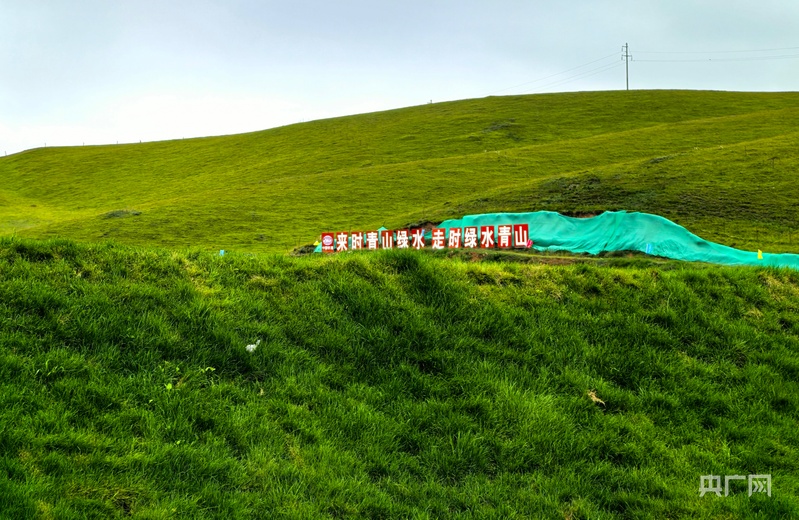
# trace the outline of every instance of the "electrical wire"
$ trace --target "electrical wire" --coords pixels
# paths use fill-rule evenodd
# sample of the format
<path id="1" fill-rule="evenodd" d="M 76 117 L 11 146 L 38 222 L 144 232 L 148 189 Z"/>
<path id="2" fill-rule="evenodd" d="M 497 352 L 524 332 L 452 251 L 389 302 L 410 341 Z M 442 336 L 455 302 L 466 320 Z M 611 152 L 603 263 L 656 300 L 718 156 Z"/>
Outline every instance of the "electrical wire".
<path id="1" fill-rule="evenodd" d="M 780 59 L 792 59 L 799 58 L 799 54 L 794 54 L 790 55 L 764 56 L 733 58 L 716 58 L 694 59 L 645 59 L 633 60 L 636 62 L 705 62 L 703 63 L 712 62 L 729 62 L 752 61 L 764 61 Z"/>
<path id="2" fill-rule="evenodd" d="M 710 52 L 708 51 L 636 51 L 637 54 L 715 54 L 738 53 L 763 52 L 770 52 L 788 50 L 797 50 L 799 47 L 788 47 L 784 48 L 761 49 L 745 50 L 737 50 L 715 51 Z"/>
<path id="3" fill-rule="evenodd" d="M 539 91 L 546 88 L 554 86 L 568 83 L 589 77 L 611 70 L 615 69 L 623 65 L 623 63 L 620 62 L 609 65 L 607 65 L 566 78 L 538 87 L 534 90 Z"/>
<path id="4" fill-rule="evenodd" d="M 642 63 L 691 63 L 761 61 L 793 59 L 799 58 L 799 54 L 782 54 L 778 55 L 757 56 L 692 58 L 680 59 L 632 59 L 631 61 Z M 679 55 L 700 55 L 757 53 L 798 50 L 799 47 L 784 47 L 781 48 L 714 51 L 715 52 L 699 51 L 635 51 L 636 54 Z M 533 91 L 539 91 L 553 86 L 565 84 L 602 73 L 620 67 L 622 63 L 606 65 L 557 80 L 553 82 L 533 88 Z M 534 80 L 491 92 L 488 96 L 541 82 L 588 66 L 608 59 L 618 55 L 618 51 L 614 53 L 566 70 Z"/>
<path id="5" fill-rule="evenodd" d="M 590 65 L 607 59 L 618 55 L 618 52 L 614 52 L 614 53 L 575 67 L 538 79 L 502 89 L 492 92 L 486 95 L 491 95 L 520 87 L 525 86 L 552 78 Z"/>

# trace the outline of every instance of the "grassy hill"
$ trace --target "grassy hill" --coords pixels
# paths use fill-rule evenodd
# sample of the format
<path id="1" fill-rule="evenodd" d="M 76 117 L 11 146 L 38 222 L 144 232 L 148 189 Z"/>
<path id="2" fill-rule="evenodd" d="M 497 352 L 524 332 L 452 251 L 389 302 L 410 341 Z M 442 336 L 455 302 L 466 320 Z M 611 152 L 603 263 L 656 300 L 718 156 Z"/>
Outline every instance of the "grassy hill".
<path id="1" fill-rule="evenodd" d="M 625 91 L 498 97 L 426 105 L 384 112 L 311 122 L 242 135 L 125 145 L 35 149 L 0 159 L 0 234 L 42 238 L 61 236 L 86 241 L 110 239 L 129 244 L 281 253 L 316 240 L 322 231 L 402 226 L 425 220 L 437 221 L 479 212 L 553 210 L 571 214 L 617 209 L 637 210 L 664 215 L 705 238 L 741 248 L 799 253 L 799 184 L 795 179 L 799 158 L 799 93 L 745 93 L 678 91 Z"/>
<path id="2" fill-rule="evenodd" d="M 436 104 L 294 125 L 250 134 L 128 145 L 35 149 L 0 160 L 0 518 L 520 518 L 609 519 L 636 518 L 797 518 L 799 502 L 799 272 L 790 270 L 718 267 L 619 255 L 562 258 L 549 254 L 389 251 L 296 257 L 283 253 L 315 240 L 322 231 L 402 226 L 484 212 L 550 210 L 579 214 L 621 209 L 660 213 L 710 240 L 747 249 L 799 252 L 799 146 L 799 93 L 639 92 L 632 91 L 504 97 Z M 748 495 L 746 481 L 732 480 L 730 497 L 698 496 L 701 475 L 772 475 L 772 495 Z"/>
<path id="3" fill-rule="evenodd" d="M 568 519 L 665 518 L 796 518 L 799 507 L 799 273 L 787 270 L 698 266 L 669 262 L 655 266 L 628 258 L 592 259 L 566 266 L 461 261 L 412 251 L 311 257 L 226 255 L 101 244 L 0 239 L 0 518 L 564 518 Z M 747 495 L 746 481 L 731 481 L 731 496 L 699 495 L 700 475 L 772 475 L 772 495 Z M 244 347 L 261 340 L 254 353 Z"/>

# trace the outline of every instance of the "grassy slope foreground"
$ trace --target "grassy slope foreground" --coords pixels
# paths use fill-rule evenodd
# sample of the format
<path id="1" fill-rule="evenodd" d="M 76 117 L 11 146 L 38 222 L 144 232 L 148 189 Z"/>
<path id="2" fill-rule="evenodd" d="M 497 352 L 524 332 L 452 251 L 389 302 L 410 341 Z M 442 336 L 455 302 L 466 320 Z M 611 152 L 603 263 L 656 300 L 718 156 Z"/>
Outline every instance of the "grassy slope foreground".
<path id="1" fill-rule="evenodd" d="M 481 212 L 549 210 L 580 213 L 619 209 L 642 211 L 664 215 L 707 239 L 752 250 L 799 253 L 799 184 L 795 179 L 799 163 L 799 93 L 750 93 L 667 91 L 625 91 L 498 97 L 452 102 L 305 123 L 244 135 L 113 146 L 36 149 L 0 159 L 0 236 L 61 237 L 92 241 L 110 239 L 129 244 L 280 253 L 315 240 L 324 231 L 395 228 L 424 220 L 438 221 Z"/>
<path id="2" fill-rule="evenodd" d="M 0 243 L 0 513 L 3 518 L 331 518 L 356 516 L 374 518 L 796 518 L 799 514 L 799 276 L 795 271 L 649 264 L 613 265 L 613 259 L 566 266 L 472 263 L 408 251 L 334 257 L 228 256 L 115 246 L 3 239 Z M 764 474 L 772 474 L 772 496 L 747 495 L 745 482 L 733 481 L 731 497 L 699 496 L 699 476 Z M 244 347 L 261 339 L 253 354 Z"/>

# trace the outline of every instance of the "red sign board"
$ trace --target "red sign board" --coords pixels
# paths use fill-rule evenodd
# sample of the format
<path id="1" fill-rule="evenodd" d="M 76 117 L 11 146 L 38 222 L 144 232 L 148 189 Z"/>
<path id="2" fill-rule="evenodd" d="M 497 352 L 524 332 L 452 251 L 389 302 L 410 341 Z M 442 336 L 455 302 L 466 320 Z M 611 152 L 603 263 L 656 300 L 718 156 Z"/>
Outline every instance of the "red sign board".
<path id="1" fill-rule="evenodd" d="M 460 248 L 462 243 L 462 228 L 449 228 L 448 244 L 448 248 Z"/>
<path id="2" fill-rule="evenodd" d="M 431 234 L 432 239 L 431 242 L 431 247 L 434 249 L 444 249 L 446 246 L 446 228 L 434 228 Z"/>
<path id="3" fill-rule="evenodd" d="M 531 246 L 528 245 L 529 239 L 529 224 L 517 224 L 513 226 L 513 247 L 520 248 L 527 248 Z"/>
<path id="4" fill-rule="evenodd" d="M 411 246 L 416 249 L 420 249 L 424 248 L 424 229 L 422 228 L 411 229 L 411 242 L 412 240 Z"/>
<path id="5" fill-rule="evenodd" d="M 482 248 L 494 248 L 494 226 L 480 226 L 480 242 Z"/>
<path id="6" fill-rule="evenodd" d="M 410 244 L 409 230 L 405 229 L 397 230 L 397 238 L 396 236 L 397 244 L 397 249 L 405 249 L 409 248 Z"/>
<path id="7" fill-rule="evenodd" d="M 348 250 L 348 233 L 343 231 L 336 234 L 336 252 L 343 252 Z"/>
<path id="8" fill-rule="evenodd" d="M 529 248 L 533 245 L 529 237 L 529 224 L 504 224 L 502 225 L 470 226 L 462 228 L 433 228 L 431 232 L 431 249 L 482 248 L 486 249 L 499 248 Z M 384 249 L 406 249 L 410 248 L 421 249 L 425 247 L 425 228 L 414 228 L 416 229 L 382 230 L 359 232 L 322 233 L 321 238 L 321 251 L 328 253 L 367 249 L 371 250 Z"/>
<path id="9" fill-rule="evenodd" d="M 497 240 L 499 248 L 511 248 L 512 229 L 512 225 L 499 225 L 498 228 L 498 240 Z"/>
<path id="10" fill-rule="evenodd" d="M 379 242 L 379 235 L 377 231 L 369 231 L 365 233 L 366 239 L 366 243 L 367 249 L 372 250 L 377 250 Z"/>
<path id="11" fill-rule="evenodd" d="M 394 244 L 393 235 L 392 230 L 384 230 L 380 232 L 381 240 L 381 245 L 383 249 L 392 249 Z"/>
<path id="12" fill-rule="evenodd" d="M 322 251 L 326 253 L 331 253 L 335 251 L 334 242 L 334 233 L 323 233 L 321 236 Z"/>
<path id="13" fill-rule="evenodd" d="M 358 250 L 362 250 L 364 246 L 363 239 L 363 234 L 359 232 L 355 232 L 351 234 L 351 249 L 354 251 Z"/>
<path id="14" fill-rule="evenodd" d="M 478 248 L 478 227 L 465 227 L 464 230 L 464 235 L 463 239 L 465 248 Z"/>

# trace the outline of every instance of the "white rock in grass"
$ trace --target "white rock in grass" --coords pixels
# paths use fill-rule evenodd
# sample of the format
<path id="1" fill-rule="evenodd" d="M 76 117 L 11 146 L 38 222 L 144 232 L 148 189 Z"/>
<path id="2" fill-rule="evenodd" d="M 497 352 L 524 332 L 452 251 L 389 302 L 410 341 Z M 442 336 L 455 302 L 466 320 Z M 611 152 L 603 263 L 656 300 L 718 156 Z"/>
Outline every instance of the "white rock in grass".
<path id="1" fill-rule="evenodd" d="M 260 343 L 260 339 L 258 339 L 255 344 L 252 344 L 248 345 L 245 347 L 247 351 L 251 353 L 255 351 Z"/>

